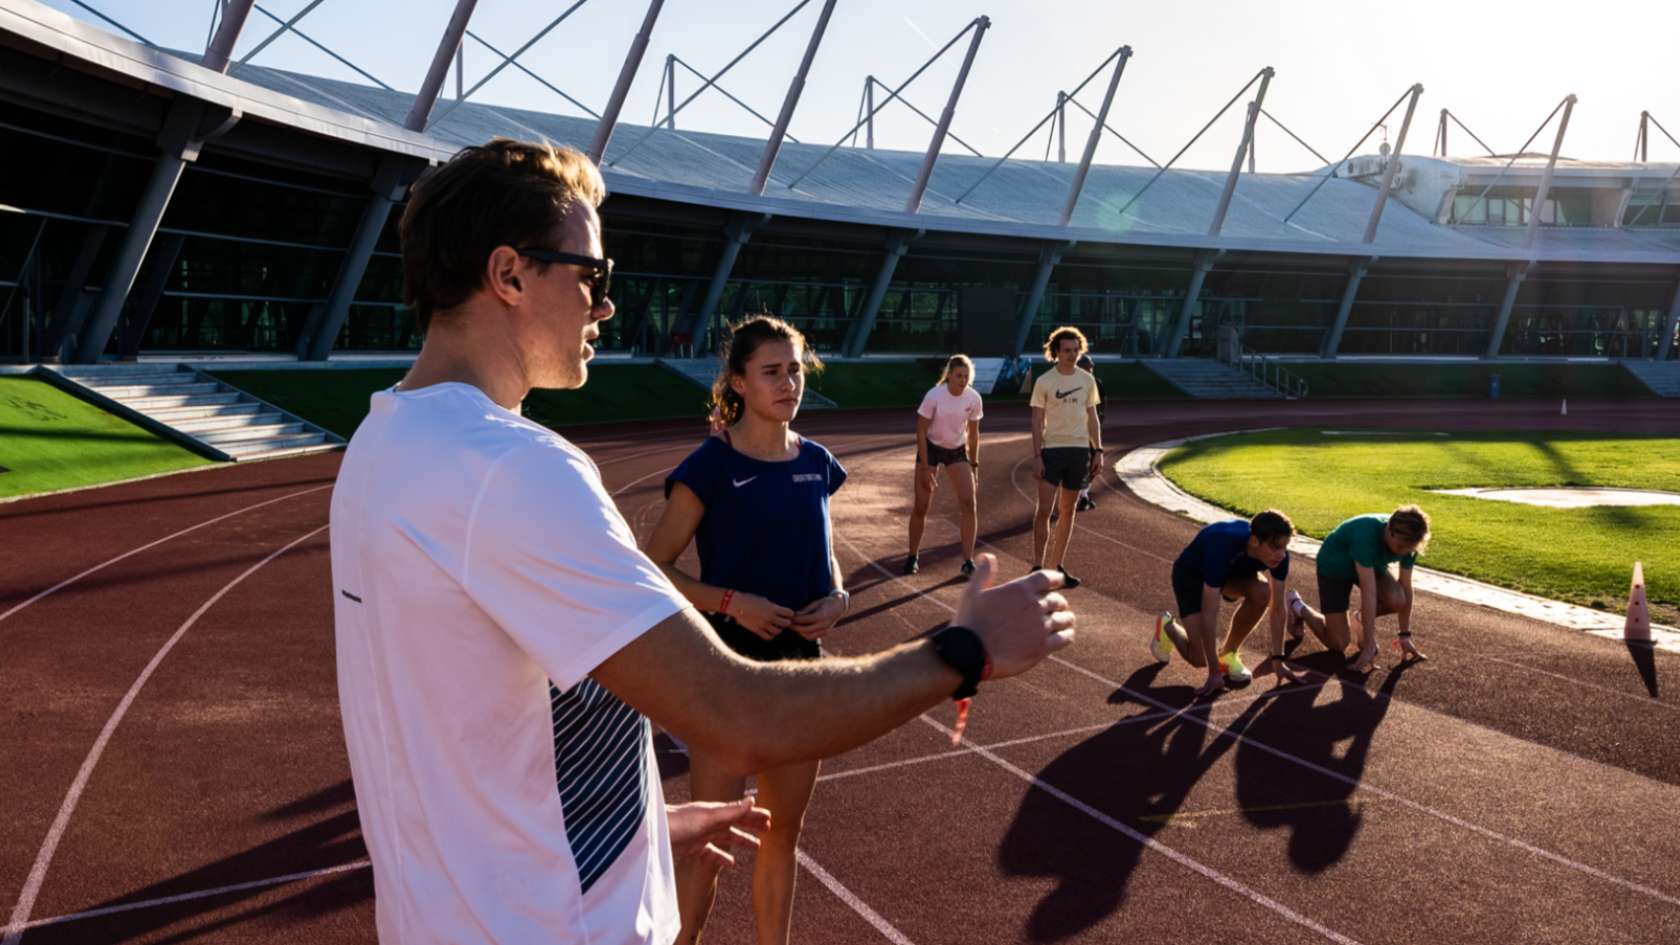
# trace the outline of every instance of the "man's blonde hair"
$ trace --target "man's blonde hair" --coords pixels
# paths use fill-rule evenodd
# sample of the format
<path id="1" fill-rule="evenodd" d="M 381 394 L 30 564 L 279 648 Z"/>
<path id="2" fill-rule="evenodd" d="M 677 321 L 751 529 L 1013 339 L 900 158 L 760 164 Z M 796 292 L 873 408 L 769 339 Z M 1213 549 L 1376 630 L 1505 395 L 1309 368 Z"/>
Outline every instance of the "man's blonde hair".
<path id="1" fill-rule="evenodd" d="M 1078 328 L 1070 326 L 1065 326 L 1056 329 L 1051 333 L 1044 346 L 1044 353 L 1047 360 L 1053 361 L 1057 359 L 1058 344 L 1063 340 L 1069 338 L 1075 339 L 1078 344 L 1078 354 L 1085 354 L 1088 350 L 1088 343 L 1086 338 Z"/>

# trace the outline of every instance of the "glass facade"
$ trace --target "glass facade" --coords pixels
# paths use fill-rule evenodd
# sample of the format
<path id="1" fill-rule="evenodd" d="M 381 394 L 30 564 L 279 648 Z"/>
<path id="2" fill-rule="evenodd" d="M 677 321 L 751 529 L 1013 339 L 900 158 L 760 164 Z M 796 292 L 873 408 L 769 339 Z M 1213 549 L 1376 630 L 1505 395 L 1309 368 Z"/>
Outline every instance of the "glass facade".
<path id="1" fill-rule="evenodd" d="M 107 355 L 186 352 L 292 353 L 321 314 L 370 199 L 366 181 L 238 156 L 211 147 L 185 170 L 128 298 Z M 762 226 L 740 250 L 719 298 L 712 324 L 695 324 L 725 245 L 723 210 L 616 196 L 604 207 L 606 252 L 617 261 L 612 293 L 619 314 L 603 325 L 599 348 L 630 353 L 669 353 L 675 333 L 688 334 L 699 351 L 715 349 L 721 324 L 749 313 L 770 312 L 792 321 L 821 352 L 850 348 L 885 255 L 886 229 L 779 217 Z M 154 141 L 0 101 L 0 360 L 34 361 L 91 311 L 156 162 Z M 942 354 L 993 332 L 1012 335 L 1039 268 L 1039 240 L 934 233 L 912 242 L 897 264 L 863 347 L 873 353 Z M 1025 334 L 1026 351 L 1036 349 L 1055 326 L 1078 325 L 1099 354 L 1151 357 L 1162 353 L 1180 318 L 1192 273 L 1190 249 L 1084 244 L 1069 250 L 1055 267 Z M 1647 357 L 1655 355 L 1675 289 L 1672 269 L 1654 266 L 1607 269 L 1552 264 L 1538 268 L 1522 283 L 1499 351 L 1510 357 Z M 1360 285 L 1339 349 L 1342 354 L 1480 356 L 1486 349 L 1508 281 L 1500 262 L 1383 260 Z M 1348 279 L 1344 258 L 1234 252 L 1218 260 L 1207 275 L 1178 353 L 1211 357 L 1220 327 L 1235 327 L 1245 346 L 1268 354 L 1315 355 L 1322 350 Z M 334 351 L 414 351 L 421 345 L 413 314 L 403 306 L 397 205 L 388 217 L 334 345 Z M 1455 197 L 1453 217 L 1468 224 L 1520 226 L 1538 212 L 1542 225 L 1574 226 L 1620 206 L 1584 188 L 1559 188 L 1537 212 L 1529 190 L 1511 187 Z M 1621 216 L 1627 226 L 1680 224 L 1680 202 L 1660 190 L 1632 196 Z"/>

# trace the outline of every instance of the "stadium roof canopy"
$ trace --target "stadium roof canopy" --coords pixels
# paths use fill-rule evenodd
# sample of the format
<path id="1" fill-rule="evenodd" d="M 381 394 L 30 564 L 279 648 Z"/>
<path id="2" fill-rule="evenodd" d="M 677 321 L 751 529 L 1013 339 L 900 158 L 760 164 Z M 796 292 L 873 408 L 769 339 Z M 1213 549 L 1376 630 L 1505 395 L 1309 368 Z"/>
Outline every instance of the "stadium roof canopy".
<path id="1" fill-rule="evenodd" d="M 1476 196 L 1487 185 L 1534 189 L 1548 156 L 1431 158 L 1407 154 L 1373 243 L 1361 242 L 1375 199 L 1380 156 L 1353 158 L 1326 182 L 1329 167 L 1307 174 L 1242 174 L 1219 236 L 1207 235 L 1226 176 L 1225 172 L 1169 169 L 1123 214 L 1119 211 L 1158 174 L 1154 167 L 1093 165 L 1069 227 L 1056 225 L 1076 169 L 1074 164 L 1011 158 L 993 171 L 995 158 L 942 153 L 917 214 L 902 210 L 923 157 L 921 153 L 841 147 L 819 163 L 830 146 L 786 141 L 762 197 L 747 192 L 763 139 L 620 123 L 602 164 L 612 192 L 723 209 L 898 228 L 1095 243 L 1336 255 L 1539 261 L 1673 263 L 1680 257 L 1680 229 L 1620 226 L 1630 196 L 1671 185 L 1675 164 L 1558 161 L 1554 186 L 1600 191 L 1591 226 L 1541 226 L 1533 247 L 1525 247 L 1523 227 L 1450 224 L 1454 196 Z M 409 93 L 248 65 L 232 77 L 197 67 L 196 55 L 153 48 L 104 31 L 29 0 L 5 0 L 0 5 L 0 32 L 150 88 L 166 89 L 241 110 L 248 119 L 372 149 L 440 161 L 463 146 L 502 136 L 586 147 L 597 123 L 588 119 L 466 102 L 440 101 L 425 134 L 401 127 L 414 99 Z"/>

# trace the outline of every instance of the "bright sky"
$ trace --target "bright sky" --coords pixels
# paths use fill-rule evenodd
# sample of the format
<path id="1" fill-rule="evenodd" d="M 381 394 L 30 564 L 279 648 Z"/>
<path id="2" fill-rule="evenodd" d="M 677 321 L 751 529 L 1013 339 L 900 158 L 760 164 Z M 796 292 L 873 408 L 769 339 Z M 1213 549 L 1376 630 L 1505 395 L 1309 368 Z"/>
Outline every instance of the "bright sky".
<path id="1" fill-rule="evenodd" d="M 1108 123 L 1161 163 L 1171 157 L 1264 65 L 1276 68 L 1264 108 L 1321 153 L 1338 159 L 1413 82 L 1425 85 L 1406 151 L 1428 154 L 1444 107 L 1501 154 L 1518 149 L 1567 93 L 1579 95 L 1562 154 L 1579 159 L 1630 160 L 1642 109 L 1680 136 L 1680 94 L 1662 38 L 1680 33 L 1680 4 L 1650 0 L 1535 0 L 1519 5 L 1489 0 L 1413 0 L 1404 4 L 1279 0 L 1263 2 L 1127 3 L 1114 0 L 839 0 L 790 130 L 800 141 L 833 143 L 855 123 L 866 74 L 896 86 L 977 15 L 991 18 L 951 131 L 988 156 L 1000 156 L 1121 44 L 1135 49 Z M 456 0 L 324 0 L 297 28 L 396 89 L 418 89 Z M 673 53 L 710 76 L 796 5 L 799 0 L 667 0 L 622 119 L 649 122 L 666 56 Z M 585 0 L 580 8 L 520 58 L 520 63 L 599 112 L 647 8 L 646 0 Z M 824 1 L 812 0 L 718 83 L 763 114 L 775 118 Z M 203 50 L 216 0 L 84 0 L 160 46 Z M 480 0 L 469 30 L 510 54 L 577 0 Z M 678 128 L 763 136 L 768 127 L 713 90 L 676 115 Z M 471 99 L 564 114 L 584 114 L 515 69 L 506 69 Z M 284 36 L 257 55 L 257 64 L 353 81 L 366 81 L 295 36 Z M 1243 106 L 1239 102 L 1176 165 L 1226 170 L 1240 137 Z M 967 44 L 966 37 L 903 93 L 920 110 L 938 118 Z M 933 126 L 895 102 L 876 116 L 876 147 L 925 150 Z M 1316 169 L 1321 162 L 1262 118 L 1256 148 L 1259 171 Z M 469 38 L 465 72 L 469 88 L 500 60 Z M 235 56 L 243 56 L 278 25 L 254 10 Z M 1098 163 L 1143 164 L 1122 142 L 1107 134 L 1096 155 Z M 1076 161 L 1093 123 L 1069 108 L 1068 159 Z M 1680 148 L 1652 129 L 1651 160 L 1680 161 Z M 259 6 L 288 19 L 309 0 L 262 0 Z M 1452 154 L 1485 154 L 1455 125 L 1449 139 Z M 1106 73 L 1078 96 L 1094 112 L 1102 99 Z M 70 0 L 44 2 L 89 22 L 105 24 Z M 1017 155 L 1044 158 L 1048 136 L 1043 129 Z M 678 103 L 701 83 L 678 66 Z M 1555 121 L 1529 149 L 1550 150 Z M 1389 140 L 1398 135 L 1403 108 L 1389 121 Z"/>

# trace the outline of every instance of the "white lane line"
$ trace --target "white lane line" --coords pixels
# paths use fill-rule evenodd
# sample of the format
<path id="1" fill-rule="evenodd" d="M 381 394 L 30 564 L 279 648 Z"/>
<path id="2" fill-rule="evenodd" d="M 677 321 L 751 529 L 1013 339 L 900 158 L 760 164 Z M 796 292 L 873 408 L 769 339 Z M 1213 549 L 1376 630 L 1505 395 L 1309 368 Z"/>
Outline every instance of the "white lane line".
<path id="1" fill-rule="evenodd" d="M 1151 838 L 1132 829 L 1074 797 L 1010 763 L 986 748 L 974 746 L 973 751 L 1074 808 L 1172 860 L 1280 915 L 1333 941 L 1347 945 L 1360 945 L 1357 941 L 1342 935 L 1225 875 Z M 914 587 L 870 560 L 871 564 L 890 578 L 906 584 L 918 595 L 954 613 L 954 608 Z M 1183 714 L 1208 727 L 1210 723 L 1197 718 L 1187 709 L 1177 709 L 1149 699 L 1156 707 L 1171 715 Z M 953 731 L 925 714 L 919 718 L 947 736 Z M 862 554 L 848 539 L 841 538 L 855 554 Z M 1117 689 L 1129 692 L 1125 687 L 1116 685 Z"/>
<path id="2" fill-rule="evenodd" d="M 808 856 L 803 850 L 796 850 L 798 862 L 816 878 L 894 945 L 915 945 L 911 941 Z"/>
<path id="3" fill-rule="evenodd" d="M 978 754 L 1033 786 L 1131 839 L 1218 884 L 1332 941 L 1349 945 L 1360 945 L 1357 941 L 1339 933 L 1271 898 L 1129 827 L 984 748 L 975 748 Z M 952 733 L 949 728 L 924 715 L 922 720 L 948 736 Z"/>
<path id="4" fill-rule="evenodd" d="M 1188 715 L 1190 720 L 1205 727 L 1216 735 L 1222 735 L 1308 769 L 1314 772 L 1403 805 L 1484 837 L 1504 843 L 1558 864 L 1587 874 L 1671 905 L 1680 906 L 1680 898 L 1670 896 L 1650 887 L 1627 880 L 1513 837 L 1505 835 L 1352 777 L 1275 748 L 1212 722 Z M 1133 697 L 1164 709 L 1170 706 L 1052 654 L 1049 659 L 1090 678 L 1115 687 Z"/>
<path id="5" fill-rule="evenodd" d="M 322 525 L 275 551 L 228 583 L 194 612 L 164 644 L 140 674 L 105 725 L 77 774 L 48 833 L 21 893 L 0 945 L 17 945 L 45 879 L 48 869 L 73 813 L 97 763 L 120 722 L 158 666 L 181 638 L 210 608 L 238 584 L 283 553 L 326 530 L 330 526 Z"/>
<path id="6" fill-rule="evenodd" d="M 626 484 L 608 495 L 611 498 L 615 498 L 625 491 L 638 484 L 648 479 L 674 471 L 677 466 L 671 466 L 643 476 Z"/>
<path id="7" fill-rule="evenodd" d="M 1402 796 L 1324 767 L 1232 731 L 1228 727 L 1180 710 L 1056 655 L 1052 655 L 1047 659 L 1165 711 L 1182 711 L 1185 717 L 1219 735 L 1225 736 L 1334 779 L 1404 805 L 1458 827 L 1517 848 L 1559 864 L 1675 906 L 1680 906 L 1680 898 L 1669 896 L 1653 888 L 1621 878 L 1586 864 L 1470 822 Z M 953 613 L 954 608 L 869 561 L 891 580 L 905 584 L 918 595 Z M 842 540 L 855 554 L 864 557 L 858 548 L 842 536 Z"/>
<path id="8" fill-rule="evenodd" d="M 234 516 L 295 497 L 333 488 L 330 484 L 301 491 L 246 507 L 208 520 L 131 550 L 88 569 L 45 590 L 0 614 L 0 622 L 22 609 L 55 592 L 100 570 L 134 555 L 191 532 Z"/>
<path id="9" fill-rule="evenodd" d="M 1666 709 L 1673 711 L 1680 711 L 1680 707 L 1663 702 L 1653 697 L 1623 691 L 1589 682 L 1573 677 L 1544 670 L 1492 656 L 1480 656 L 1479 658 L 1572 683 Z"/>
<path id="10" fill-rule="evenodd" d="M 184 894 L 90 910 L 52 918 L 29 921 L 22 926 L 23 930 L 97 917 L 117 913 L 216 896 L 234 892 L 260 888 L 366 868 L 371 865 L 371 861 L 365 859 L 351 863 L 322 869 L 236 884 Z"/>
<path id="11" fill-rule="evenodd" d="M 1172 560 L 1131 544 L 1117 540 L 1099 531 L 1078 524 L 1076 516 L 1073 528 L 1170 565 Z M 1017 493 L 1036 507 L 1037 497 L 1029 495 L 1020 485 L 1018 479 L 1018 471 L 1032 456 L 1021 459 L 1011 470 L 1010 480 Z M 1050 551 L 1054 541 L 1054 529 L 1052 525 L 1047 542 L 1046 552 Z"/>

